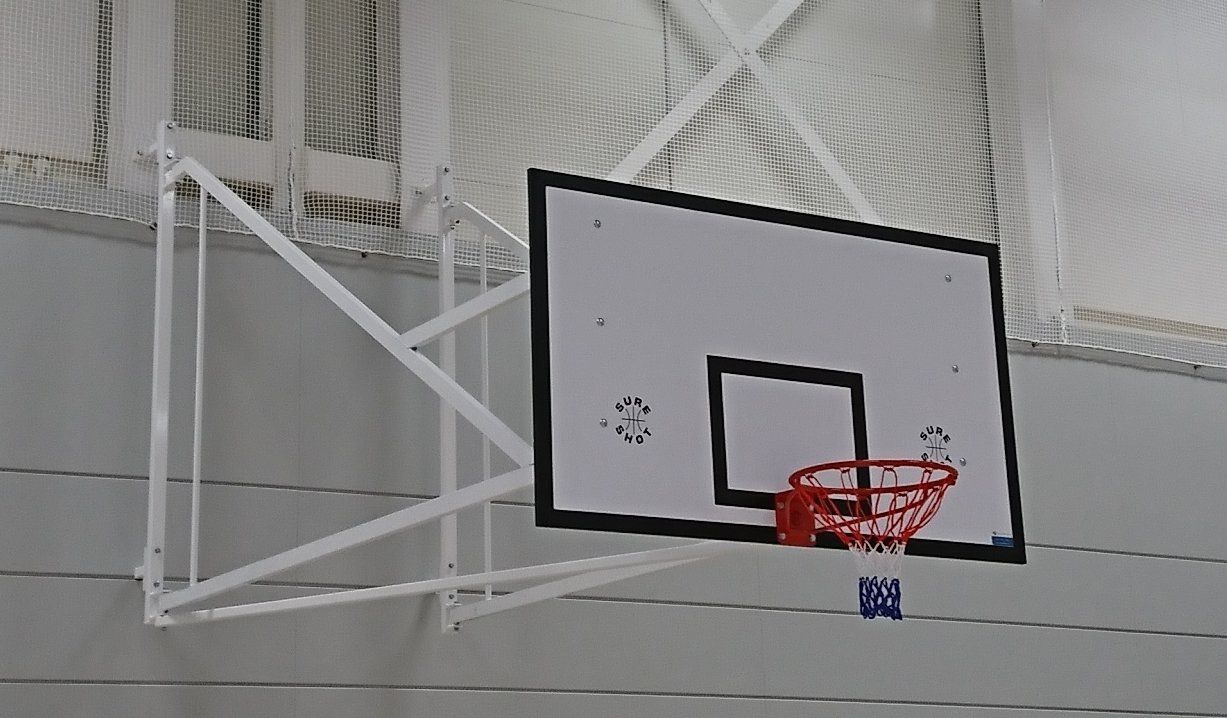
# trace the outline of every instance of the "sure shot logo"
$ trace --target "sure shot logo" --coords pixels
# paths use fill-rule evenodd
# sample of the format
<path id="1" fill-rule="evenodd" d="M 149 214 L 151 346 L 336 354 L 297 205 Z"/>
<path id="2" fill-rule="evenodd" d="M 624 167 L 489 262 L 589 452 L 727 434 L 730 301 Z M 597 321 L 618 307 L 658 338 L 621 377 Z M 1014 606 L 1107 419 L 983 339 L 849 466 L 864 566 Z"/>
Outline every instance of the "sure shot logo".
<path id="1" fill-rule="evenodd" d="M 614 408 L 619 414 L 618 423 L 615 428 L 615 433 L 623 439 L 626 443 L 643 444 L 646 438 L 653 435 L 647 424 L 647 417 L 651 412 L 651 408 L 641 397 L 628 395 L 616 402 Z"/>

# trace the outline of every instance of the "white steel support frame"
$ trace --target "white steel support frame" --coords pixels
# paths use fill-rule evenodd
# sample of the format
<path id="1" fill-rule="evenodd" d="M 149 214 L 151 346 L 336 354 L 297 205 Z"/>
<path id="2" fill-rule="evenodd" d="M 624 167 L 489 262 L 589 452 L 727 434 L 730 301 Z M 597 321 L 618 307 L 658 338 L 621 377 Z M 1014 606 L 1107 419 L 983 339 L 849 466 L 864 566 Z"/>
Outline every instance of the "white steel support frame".
<path id="1" fill-rule="evenodd" d="M 455 194 L 450 167 L 440 164 L 431 187 L 420 190 L 423 200 L 436 200 L 440 245 L 440 314 L 405 333 L 396 331 L 196 160 L 176 155 L 173 123 L 163 122 L 157 133 L 158 206 L 147 538 L 143 561 L 135 573 L 143 581 L 145 623 L 165 627 L 334 605 L 434 594 L 440 597 L 443 630 L 458 630 L 461 622 L 697 560 L 738 548 L 740 544 L 706 542 L 604 557 L 499 570 L 493 570 L 490 531 L 490 502 L 533 484 L 533 448 L 489 410 L 489 376 L 484 374 L 480 400 L 455 381 L 454 329 L 528 293 L 529 275 L 522 275 L 457 306 L 454 293 L 455 225 L 462 219 L 527 263 L 527 244 Z M 220 574 L 202 579 L 198 574 L 201 466 L 201 420 L 204 403 L 206 211 L 210 197 L 241 222 L 440 397 L 441 482 L 439 496 Z M 173 270 L 176 182 L 190 176 L 200 186 L 198 291 L 193 444 L 189 582 L 172 590 L 165 583 Z M 434 521 L 440 521 L 441 546 L 438 576 L 389 586 L 329 592 L 289 599 L 201 609 L 189 607 L 290 569 Z M 483 455 L 483 478 L 461 489 L 456 472 L 456 414 L 463 417 L 519 467 L 491 478 L 488 456 Z M 462 575 L 458 565 L 456 516 L 459 511 L 479 506 L 483 512 L 483 571 Z M 429 361 L 416 350 L 431 341 L 440 342 L 440 364 Z M 461 602 L 459 590 L 484 590 L 485 594 L 468 603 Z M 495 593 L 495 586 L 516 588 L 509 593 Z"/>
<path id="2" fill-rule="evenodd" d="M 776 82 L 758 51 L 801 6 L 806 0 L 778 0 L 751 29 L 743 33 L 730 18 L 718 0 L 693 0 L 712 21 L 732 50 L 713 66 L 610 173 L 607 179 L 630 182 L 667 144 L 721 89 L 744 66 L 756 78 L 819 164 L 840 190 L 863 221 L 882 224 L 881 218 L 845 170 L 817 131 L 812 127 L 781 85 Z"/>

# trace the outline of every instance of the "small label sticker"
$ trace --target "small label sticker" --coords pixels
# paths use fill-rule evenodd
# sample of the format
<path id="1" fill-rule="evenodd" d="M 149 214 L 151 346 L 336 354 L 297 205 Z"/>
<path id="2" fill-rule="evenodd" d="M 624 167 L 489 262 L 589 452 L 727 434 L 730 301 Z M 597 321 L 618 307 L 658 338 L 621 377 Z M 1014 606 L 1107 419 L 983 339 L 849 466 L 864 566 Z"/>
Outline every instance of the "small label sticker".
<path id="1" fill-rule="evenodd" d="M 1007 536 L 994 534 L 992 537 L 992 543 L 994 546 L 1013 547 L 1014 543 L 1012 536 Z"/>

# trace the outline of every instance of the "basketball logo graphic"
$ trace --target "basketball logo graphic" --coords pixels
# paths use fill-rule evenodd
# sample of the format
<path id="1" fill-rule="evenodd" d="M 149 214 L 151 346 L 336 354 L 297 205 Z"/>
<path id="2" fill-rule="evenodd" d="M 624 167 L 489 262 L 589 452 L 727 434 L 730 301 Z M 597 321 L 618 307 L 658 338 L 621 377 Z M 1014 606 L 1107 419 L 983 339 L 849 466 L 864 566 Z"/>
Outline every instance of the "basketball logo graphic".
<path id="1" fill-rule="evenodd" d="M 619 414 L 618 424 L 615 428 L 615 433 L 623 439 L 626 443 L 641 444 L 652 434 L 647 424 L 647 417 L 651 412 L 651 407 L 638 396 L 625 396 L 615 404 L 615 409 Z"/>
<path id="2" fill-rule="evenodd" d="M 948 450 L 951 439 L 950 435 L 944 431 L 942 426 L 934 425 L 929 425 L 920 432 L 920 438 L 924 445 L 924 450 L 921 456 L 922 460 L 949 464 L 953 463 Z"/>

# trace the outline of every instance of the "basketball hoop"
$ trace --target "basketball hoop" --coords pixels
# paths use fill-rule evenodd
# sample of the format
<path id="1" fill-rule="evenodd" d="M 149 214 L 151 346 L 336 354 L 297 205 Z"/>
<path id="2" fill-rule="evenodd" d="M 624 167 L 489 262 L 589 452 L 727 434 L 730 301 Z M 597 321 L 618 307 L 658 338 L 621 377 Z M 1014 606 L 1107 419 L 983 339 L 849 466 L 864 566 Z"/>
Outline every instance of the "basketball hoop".
<path id="1" fill-rule="evenodd" d="M 864 618 L 886 617 L 902 620 L 899 573 L 908 540 L 932 519 L 938 510 L 946 490 L 957 481 L 958 471 L 949 465 L 934 462 L 904 459 L 840 461 L 802 468 L 788 477 L 792 489 L 776 494 L 777 538 L 781 544 L 814 546 L 823 532 L 834 534 L 853 554 L 861 574 L 859 581 L 860 611 Z M 874 468 L 880 470 L 876 479 L 872 476 Z"/>

